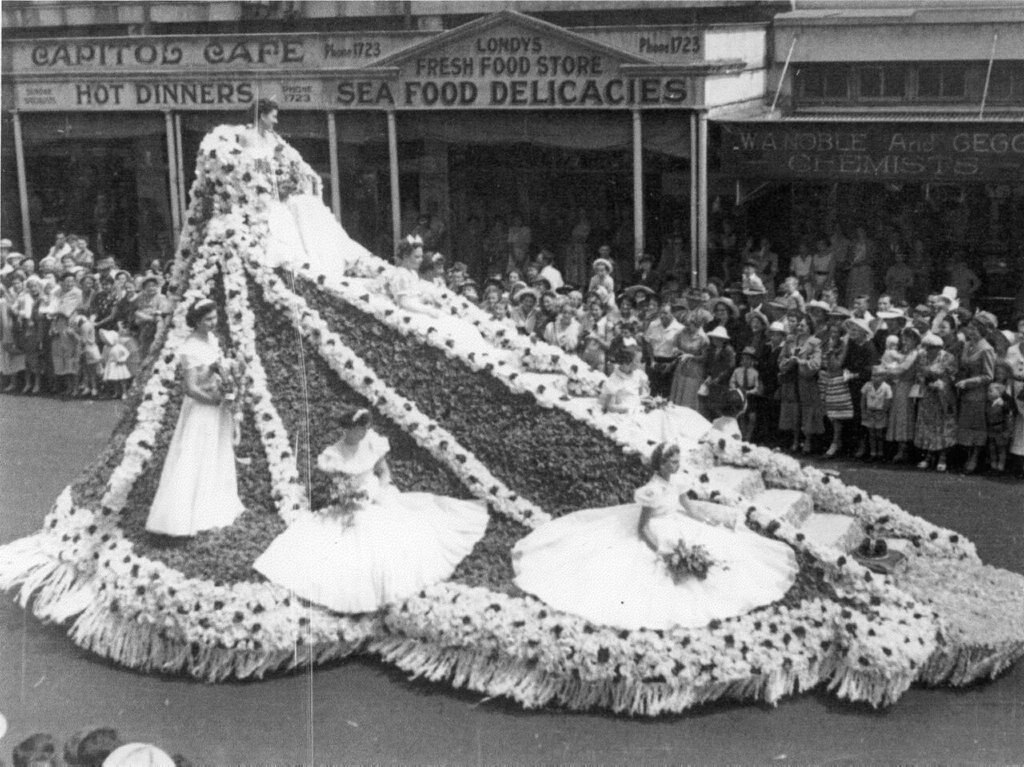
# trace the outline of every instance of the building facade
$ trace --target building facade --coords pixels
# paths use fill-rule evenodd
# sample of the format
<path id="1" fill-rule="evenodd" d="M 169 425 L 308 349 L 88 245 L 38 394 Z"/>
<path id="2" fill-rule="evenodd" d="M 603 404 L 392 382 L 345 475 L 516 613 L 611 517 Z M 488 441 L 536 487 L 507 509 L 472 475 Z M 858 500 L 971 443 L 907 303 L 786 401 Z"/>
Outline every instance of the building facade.
<path id="1" fill-rule="evenodd" d="M 699 280 L 702 221 L 706 216 L 707 118 L 714 108 L 760 103 L 766 90 L 768 23 L 780 3 L 719 1 L 680 6 L 676 3 L 175 3 L 4 4 L 5 143 L 4 228 L 37 252 L 60 230 L 78 231 L 131 264 L 171 254 L 186 205 L 196 149 L 203 135 L 218 122 L 248 122 L 257 99 L 271 96 L 281 104 L 280 131 L 323 175 L 326 199 L 351 234 L 376 252 L 389 253 L 396 236 L 425 225 L 441 251 L 468 263 L 477 274 L 504 267 L 510 228 L 530 229 L 531 248 L 545 247 L 562 257 L 581 243 L 592 250 L 605 241 L 627 262 L 641 249 L 664 254 Z"/>

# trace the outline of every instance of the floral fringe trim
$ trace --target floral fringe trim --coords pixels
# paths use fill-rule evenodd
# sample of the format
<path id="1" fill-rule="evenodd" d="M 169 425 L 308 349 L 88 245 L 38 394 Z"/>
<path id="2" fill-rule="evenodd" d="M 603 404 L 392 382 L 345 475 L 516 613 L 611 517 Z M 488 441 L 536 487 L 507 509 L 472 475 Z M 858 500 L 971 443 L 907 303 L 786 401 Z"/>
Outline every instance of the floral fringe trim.
<path id="1" fill-rule="evenodd" d="M 1003 643 L 995 647 L 975 647 L 962 645 L 942 647 L 932 656 L 920 676 L 923 682 L 935 686 L 945 684 L 956 686 L 962 686 L 984 678 L 992 679 L 1024 656 L 1024 640 Z"/>
<path id="2" fill-rule="evenodd" d="M 393 637 L 370 642 L 368 649 L 417 678 L 447 682 L 456 688 L 465 688 L 491 696 L 509 697 L 529 709 L 555 704 L 573 710 L 606 709 L 622 714 L 652 716 L 681 712 L 693 707 L 720 700 L 763 701 L 773 705 L 786 696 L 826 683 L 841 698 L 866 702 L 875 707 L 888 705 L 896 701 L 914 681 L 913 673 L 886 677 L 845 668 L 831 658 L 804 668 L 781 668 L 765 673 L 703 685 L 663 682 L 640 682 L 625 679 L 583 680 L 577 675 L 569 676 L 557 675 L 520 660 L 498 656 L 491 650 L 463 649 L 439 646 L 415 639 Z"/>

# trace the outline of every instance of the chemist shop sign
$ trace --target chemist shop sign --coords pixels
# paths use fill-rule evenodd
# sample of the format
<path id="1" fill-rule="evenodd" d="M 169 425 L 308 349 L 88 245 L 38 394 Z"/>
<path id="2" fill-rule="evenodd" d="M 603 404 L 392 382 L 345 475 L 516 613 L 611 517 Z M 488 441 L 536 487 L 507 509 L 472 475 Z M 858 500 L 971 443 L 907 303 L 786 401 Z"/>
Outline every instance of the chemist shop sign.
<path id="1" fill-rule="evenodd" d="M 923 182 L 1018 181 L 1024 177 L 1024 130 L 1019 123 L 899 124 L 871 123 L 795 123 L 786 125 L 755 123 L 722 124 L 721 164 L 723 172 L 749 178 L 815 179 L 835 181 L 914 181 Z"/>
<path id="2" fill-rule="evenodd" d="M 678 108 L 695 104 L 693 78 L 675 74 L 617 54 L 613 49 L 594 45 L 569 33 L 553 34 L 541 28 L 507 23 L 482 29 L 435 41 L 379 62 L 380 73 L 355 73 L 337 81 L 333 89 L 333 107 L 343 109 L 386 109 L 415 110 L 454 109 L 589 109 Z"/>

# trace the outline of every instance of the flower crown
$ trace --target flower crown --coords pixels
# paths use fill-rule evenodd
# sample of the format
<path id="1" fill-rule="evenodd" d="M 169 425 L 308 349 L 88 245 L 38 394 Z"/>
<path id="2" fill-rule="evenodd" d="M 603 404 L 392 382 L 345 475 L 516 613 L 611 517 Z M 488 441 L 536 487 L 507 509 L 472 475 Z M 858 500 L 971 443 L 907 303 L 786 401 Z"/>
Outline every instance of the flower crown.
<path id="1" fill-rule="evenodd" d="M 423 242 L 422 238 L 418 235 L 409 234 L 404 238 L 404 242 L 408 245 L 412 247 L 419 246 L 423 247 Z"/>

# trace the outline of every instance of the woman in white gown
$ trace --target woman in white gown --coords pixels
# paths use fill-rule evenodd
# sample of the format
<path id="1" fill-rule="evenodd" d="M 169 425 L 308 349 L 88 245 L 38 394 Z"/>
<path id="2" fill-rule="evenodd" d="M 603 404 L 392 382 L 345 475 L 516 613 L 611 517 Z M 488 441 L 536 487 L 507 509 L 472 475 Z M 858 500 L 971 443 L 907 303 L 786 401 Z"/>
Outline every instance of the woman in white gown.
<path id="1" fill-rule="evenodd" d="M 628 629 L 663 629 L 704 626 L 713 620 L 738 616 L 782 598 L 794 581 L 798 566 L 792 549 L 786 544 L 760 536 L 747 529 L 735 510 L 712 503 L 691 501 L 674 477 L 680 464 L 678 447 L 663 444 L 656 448 L 651 460 L 655 473 L 650 482 L 636 491 L 634 504 L 578 511 L 554 520 L 538 528 L 517 543 L 512 552 L 516 585 L 555 608 L 581 616 L 594 623 Z M 681 542 L 689 546 L 704 546 L 713 561 L 704 578 L 689 574 L 676 581 L 663 558 Z"/>
<path id="2" fill-rule="evenodd" d="M 274 131 L 278 118 L 278 105 L 270 99 L 261 99 L 256 106 L 256 121 L 249 143 L 249 150 L 258 160 L 269 164 L 275 187 L 273 197 L 267 208 L 268 226 L 267 257 L 271 266 L 284 266 L 297 269 L 307 265 L 312 272 L 339 278 L 362 258 L 369 256 L 369 252 L 347 234 L 323 202 L 318 190 L 319 180 L 314 171 Z M 297 172 L 285 174 L 289 181 L 285 188 L 277 184 L 278 172 L 283 165 L 297 165 Z M 297 185 L 294 189 L 290 185 L 296 181 Z"/>
<path id="3" fill-rule="evenodd" d="M 336 485 L 337 501 L 328 508 L 299 517 L 254 563 L 254 568 L 275 583 L 288 588 L 302 598 L 340 613 L 364 613 L 413 595 L 426 586 L 447 579 L 484 533 L 489 517 L 484 503 L 418 492 L 401 493 L 391 484 L 386 459 L 389 448 L 388 440 L 372 431 L 370 411 L 358 410 L 347 414 L 342 438 L 324 450 L 318 458 L 318 469 L 330 474 Z"/>
<path id="4" fill-rule="evenodd" d="M 397 254 L 397 266 L 384 277 L 384 290 L 398 306 L 412 314 L 411 322 L 415 324 L 417 330 L 427 333 L 431 327 L 453 341 L 460 352 L 494 352 L 494 347 L 490 345 L 470 322 L 453 316 L 440 307 L 435 287 L 420 278 L 419 269 L 423 259 L 423 244 L 418 237 L 408 236 L 400 242 Z"/>
<path id="5" fill-rule="evenodd" d="M 145 526 L 149 531 L 172 536 L 191 536 L 200 531 L 230 525 L 244 508 L 238 496 L 234 449 L 234 423 L 229 403 L 231 388 L 223 378 L 224 362 L 216 337 L 217 314 L 215 302 L 203 299 L 192 306 L 186 314 L 186 323 L 195 330 L 182 344 L 178 353 L 183 376 L 184 400 L 163 467 L 158 488 Z"/>
<path id="6" fill-rule="evenodd" d="M 693 409 L 666 403 L 645 413 L 644 403 L 650 398 L 649 381 L 642 364 L 642 352 L 634 339 L 625 339 L 622 349 L 615 355 L 613 371 L 603 383 L 597 400 L 603 412 L 617 414 L 623 419 L 640 425 L 648 438 L 657 442 L 690 443 L 699 441 L 711 428 L 711 423 Z"/>

